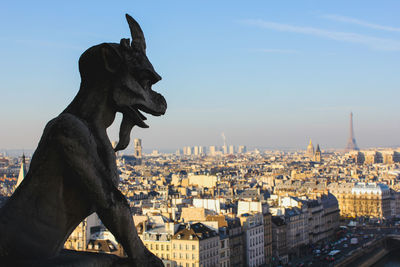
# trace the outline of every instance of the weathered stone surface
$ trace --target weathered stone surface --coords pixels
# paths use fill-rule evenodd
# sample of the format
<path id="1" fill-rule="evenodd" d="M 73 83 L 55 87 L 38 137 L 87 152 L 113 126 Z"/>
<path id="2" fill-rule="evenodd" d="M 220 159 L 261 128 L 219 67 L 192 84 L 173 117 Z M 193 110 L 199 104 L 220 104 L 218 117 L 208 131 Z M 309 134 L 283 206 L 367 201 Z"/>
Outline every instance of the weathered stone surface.
<path id="1" fill-rule="evenodd" d="M 151 90 L 151 86 L 161 79 L 146 56 L 144 35 L 137 22 L 127 14 L 127 20 L 132 34 L 132 42 L 123 38 L 120 43 L 104 43 L 90 48 L 82 54 L 79 60 L 79 67 L 82 80 L 79 92 L 69 106 L 57 117 L 47 124 L 31 162 L 30 168 L 24 180 L 0 211 L 0 263 L 13 261 L 17 264 L 36 263 L 65 266 L 71 261 L 84 266 L 102 266 L 95 263 L 102 261 L 114 264 L 114 260 L 129 262 L 131 266 L 162 266 L 162 262 L 146 249 L 137 235 L 127 201 L 117 187 L 119 181 L 114 150 L 105 131 L 114 121 L 116 112 L 121 112 L 123 116 L 120 129 L 120 140 L 115 150 L 125 149 L 129 143 L 129 137 L 133 126 L 148 127 L 144 122 L 145 118 L 139 110 L 158 116 L 165 113 L 167 105 L 163 96 Z M 105 225 L 123 246 L 129 260 L 116 258 L 108 255 L 98 255 L 70 252 L 60 252 L 66 239 L 80 222 L 93 212 L 97 213 Z"/>

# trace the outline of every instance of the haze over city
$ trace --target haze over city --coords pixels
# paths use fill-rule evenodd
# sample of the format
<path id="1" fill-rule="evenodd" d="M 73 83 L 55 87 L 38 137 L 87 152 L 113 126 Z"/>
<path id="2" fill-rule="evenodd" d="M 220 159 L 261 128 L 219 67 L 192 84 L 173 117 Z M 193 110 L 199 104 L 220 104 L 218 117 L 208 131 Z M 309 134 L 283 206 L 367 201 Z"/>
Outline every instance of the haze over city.
<path id="1" fill-rule="evenodd" d="M 399 96 L 400 42 L 399 1 L 337 1 L 329 3 L 319 1 L 273 2 L 203 1 L 198 3 L 182 1 L 118 1 L 118 3 L 69 1 L 64 3 L 48 1 L 32 1 L 3 3 L 0 13 L 1 30 L 0 57 L 2 103 L 0 108 L 1 114 L 0 149 L 35 149 L 47 121 L 57 116 L 75 96 L 79 88 L 78 57 L 89 47 L 105 41 L 118 42 L 123 37 L 128 39 L 129 33 L 122 16 L 126 13 L 132 14 L 142 26 L 148 45 L 148 56 L 157 72 L 164 78 L 153 87 L 165 96 L 169 105 L 166 115 L 161 118 L 148 116 L 148 123 L 151 130 L 135 128 L 131 138 L 142 138 L 144 147 L 164 150 L 196 145 L 222 145 L 221 132 L 225 134 L 228 144 L 280 148 L 304 148 L 311 138 L 323 148 L 344 148 L 348 137 L 349 112 L 354 112 L 354 131 L 360 149 L 375 146 L 397 146 L 400 127 L 397 109 Z M 109 131 L 110 139 L 117 140 L 120 116 Z"/>

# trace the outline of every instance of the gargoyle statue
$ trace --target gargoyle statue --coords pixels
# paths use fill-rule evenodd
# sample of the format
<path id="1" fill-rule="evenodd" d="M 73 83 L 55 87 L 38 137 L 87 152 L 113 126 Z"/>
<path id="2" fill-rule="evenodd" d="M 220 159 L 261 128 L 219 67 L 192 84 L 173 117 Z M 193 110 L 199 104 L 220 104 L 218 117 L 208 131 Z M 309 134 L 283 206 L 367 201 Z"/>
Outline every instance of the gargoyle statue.
<path id="1" fill-rule="evenodd" d="M 59 254 L 67 238 L 80 222 L 89 215 L 96 211 L 104 224 L 122 245 L 132 266 L 163 266 L 161 260 L 149 252 L 138 237 L 126 198 L 118 189 L 119 178 L 116 165 L 115 151 L 124 149 L 129 145 L 130 133 L 134 125 L 147 128 L 144 122 L 146 118 L 140 111 L 156 116 L 164 115 L 167 105 L 163 96 L 153 91 L 150 87 L 161 79 L 146 56 L 146 46 L 143 32 L 138 24 L 128 13 L 126 17 L 131 32 L 132 42 L 128 39 L 121 39 L 120 43 L 104 43 L 91 47 L 82 54 L 79 60 L 79 69 L 81 76 L 80 90 L 68 107 L 57 117 L 47 124 L 37 148 L 32 158 L 29 170 L 24 180 L 0 211 L 0 263 L 9 259 L 33 260 L 54 258 Z M 105 130 L 113 123 L 117 111 L 123 114 L 117 146 L 113 149 Z"/>

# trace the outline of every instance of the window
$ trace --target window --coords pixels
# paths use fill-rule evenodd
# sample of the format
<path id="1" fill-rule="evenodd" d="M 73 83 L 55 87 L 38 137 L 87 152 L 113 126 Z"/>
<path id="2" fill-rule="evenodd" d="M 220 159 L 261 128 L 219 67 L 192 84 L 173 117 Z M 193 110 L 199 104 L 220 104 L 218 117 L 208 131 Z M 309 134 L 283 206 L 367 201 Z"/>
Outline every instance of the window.
<path id="1" fill-rule="evenodd" d="M 169 251 L 169 245 L 166 245 L 166 250 Z"/>
<path id="2" fill-rule="evenodd" d="M 186 244 L 186 250 L 189 250 L 189 245 Z"/>
<path id="3" fill-rule="evenodd" d="M 165 245 L 161 244 L 161 250 L 164 250 L 164 246 Z"/>
<path id="4" fill-rule="evenodd" d="M 192 250 L 195 250 L 196 248 L 196 246 L 194 245 L 192 245 Z"/>
<path id="5" fill-rule="evenodd" d="M 157 244 L 155 246 L 157 251 L 159 249 L 159 245 Z"/>

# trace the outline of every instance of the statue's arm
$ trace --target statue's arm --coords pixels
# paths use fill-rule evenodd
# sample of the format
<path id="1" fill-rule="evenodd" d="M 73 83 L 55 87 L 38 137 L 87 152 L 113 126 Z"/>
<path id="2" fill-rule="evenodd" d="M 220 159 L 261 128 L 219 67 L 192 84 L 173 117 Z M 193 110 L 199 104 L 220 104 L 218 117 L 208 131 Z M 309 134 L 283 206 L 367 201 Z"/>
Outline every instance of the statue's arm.
<path id="1" fill-rule="evenodd" d="M 67 118 L 57 124 L 55 128 L 56 141 L 66 164 L 76 173 L 76 177 L 78 177 L 77 186 L 83 186 L 94 205 L 97 213 L 104 224 L 113 234 L 116 238 L 123 246 L 125 251 L 129 257 L 134 259 L 141 258 L 148 253 L 142 242 L 138 237 L 127 200 L 111 181 L 110 172 L 103 164 L 96 149 L 97 145 L 93 137 L 87 127 L 77 119 Z"/>

